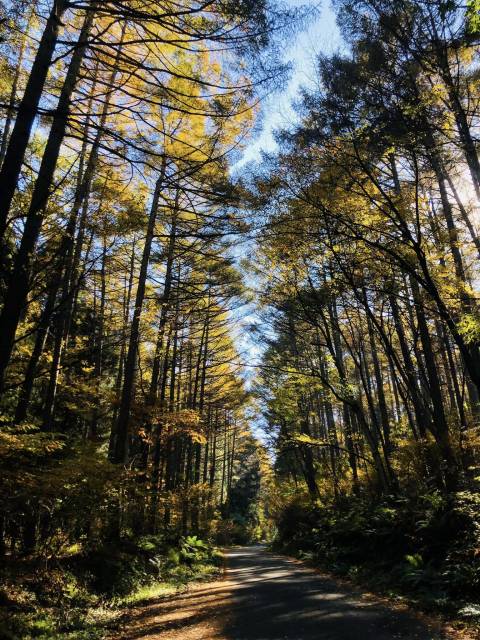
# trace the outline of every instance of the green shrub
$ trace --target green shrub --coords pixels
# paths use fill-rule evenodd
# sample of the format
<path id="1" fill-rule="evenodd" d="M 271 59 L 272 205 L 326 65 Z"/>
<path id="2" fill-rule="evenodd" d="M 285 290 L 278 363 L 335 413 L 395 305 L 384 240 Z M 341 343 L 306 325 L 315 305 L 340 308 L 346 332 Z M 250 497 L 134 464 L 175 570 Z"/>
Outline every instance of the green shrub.
<path id="1" fill-rule="evenodd" d="M 302 496 L 295 496 L 281 511 L 277 521 L 278 533 L 275 543 L 278 548 L 310 558 L 315 562 L 342 574 L 358 577 L 370 575 L 376 576 L 376 581 L 391 585 L 397 590 L 418 596 L 433 603 L 477 598 L 480 585 L 480 498 L 478 493 L 462 492 L 449 496 L 443 496 L 436 492 L 413 496 L 388 497 L 379 502 L 366 497 L 353 497 L 337 501 L 334 505 L 309 505 Z"/>
<path id="2" fill-rule="evenodd" d="M 88 550 L 65 558 L 54 567 L 32 566 L 26 574 L 12 577 L 0 592 L 0 601 L 8 615 L 2 617 L 0 608 L 0 637 L 9 640 L 29 639 L 48 640 L 96 640 L 102 636 L 102 629 L 107 622 L 91 612 L 110 611 L 147 599 L 173 593 L 190 581 L 212 575 L 217 572 L 221 557 L 218 551 L 207 542 L 195 536 L 186 536 L 175 540 L 170 536 L 146 536 Z"/>

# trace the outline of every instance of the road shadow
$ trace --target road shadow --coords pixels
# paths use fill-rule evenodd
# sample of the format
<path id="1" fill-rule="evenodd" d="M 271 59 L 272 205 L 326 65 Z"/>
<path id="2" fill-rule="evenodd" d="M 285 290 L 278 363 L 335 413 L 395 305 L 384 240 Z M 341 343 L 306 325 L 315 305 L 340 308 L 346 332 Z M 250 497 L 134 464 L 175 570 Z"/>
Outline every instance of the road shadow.
<path id="1" fill-rule="evenodd" d="M 443 635 L 429 629 L 411 614 L 394 611 L 381 605 L 363 600 L 355 592 L 342 587 L 334 580 L 311 571 L 292 560 L 269 553 L 259 546 L 233 550 L 228 553 L 228 579 L 233 582 L 231 606 L 231 611 L 222 631 L 225 640 L 412 640 L 440 640 Z"/>
<path id="2" fill-rule="evenodd" d="M 228 571 L 224 580 L 194 586 L 190 592 L 151 602 L 128 613 L 121 633 L 115 636 L 115 640 L 443 640 L 444 636 L 439 631 L 431 630 L 412 614 L 393 610 L 374 601 L 362 597 L 360 591 L 340 585 L 335 579 L 317 573 L 294 560 L 268 552 L 264 546 L 232 549 L 227 552 Z"/>
<path id="3" fill-rule="evenodd" d="M 230 610 L 230 599 L 231 591 L 226 580 L 221 580 L 211 583 L 193 586 L 192 591 L 145 603 L 129 611 L 123 620 L 118 631 L 111 638 L 118 640 L 223 640 L 223 615 Z"/>

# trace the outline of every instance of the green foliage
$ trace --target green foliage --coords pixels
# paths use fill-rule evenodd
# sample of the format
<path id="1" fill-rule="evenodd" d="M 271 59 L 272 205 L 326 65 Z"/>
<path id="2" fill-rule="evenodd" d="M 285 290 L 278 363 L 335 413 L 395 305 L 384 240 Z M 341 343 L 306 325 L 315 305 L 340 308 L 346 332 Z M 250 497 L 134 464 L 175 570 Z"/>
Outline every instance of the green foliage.
<path id="1" fill-rule="evenodd" d="M 97 448 L 90 444 L 67 446 L 62 436 L 38 431 L 36 427 L 22 425 L 18 427 L 3 427 L 0 433 L 0 472 L 2 479 L 0 486 L 0 497 L 5 515 L 9 520 L 11 529 L 26 532 L 26 527 L 30 520 L 33 537 L 37 537 L 36 551 L 43 557 L 52 557 L 61 555 L 75 548 L 80 549 L 88 535 L 95 539 L 95 543 L 99 546 L 103 537 L 108 535 L 108 522 L 122 481 L 122 471 L 111 465 Z M 24 551 L 33 551 L 24 542 Z"/>
<path id="2" fill-rule="evenodd" d="M 443 606 L 447 603 L 466 602 L 475 598 L 480 587 L 480 559 L 477 554 L 480 537 L 480 495 L 469 492 L 460 492 L 452 496 L 442 496 L 438 491 L 422 495 L 385 498 L 380 503 L 368 498 L 351 497 L 332 505 L 310 505 L 300 496 L 294 496 L 278 515 L 278 535 L 276 543 L 280 548 L 298 554 L 339 573 L 354 578 L 371 579 L 387 591 L 402 592 L 431 606 Z"/>
<path id="3" fill-rule="evenodd" d="M 137 539 L 136 544 L 139 549 L 146 552 L 151 552 L 155 551 L 162 545 L 163 541 L 163 536 L 146 535 L 141 537 Z"/>
<path id="4" fill-rule="evenodd" d="M 190 565 L 204 560 L 208 558 L 210 551 L 207 544 L 196 536 L 186 536 L 185 538 L 181 538 L 180 543 L 180 556 L 184 562 Z"/>
<path id="5" fill-rule="evenodd" d="M 272 470 L 271 463 L 265 450 L 252 438 L 247 438 L 243 449 L 239 454 L 238 462 L 234 471 L 233 483 L 230 489 L 227 502 L 222 511 L 222 518 L 216 528 L 216 539 L 221 544 L 247 544 L 268 538 L 271 525 L 271 521 L 268 510 L 272 488 Z"/>
<path id="6" fill-rule="evenodd" d="M 477 34 L 480 29 L 480 4 L 479 0 L 467 0 L 466 4 L 467 8 L 466 15 L 467 13 L 467 31 L 472 34 Z"/>
<path id="7" fill-rule="evenodd" d="M 172 566 L 176 566 L 180 564 L 180 552 L 178 549 L 170 548 L 167 553 L 167 558 L 169 562 Z"/>
<path id="8" fill-rule="evenodd" d="M 171 546 L 164 536 L 144 536 L 112 545 L 105 545 L 93 550 L 88 550 L 73 557 L 66 557 L 56 562 L 56 568 L 41 566 L 27 567 L 22 575 L 14 573 L 18 569 L 10 566 L 10 578 L 4 580 L 0 598 L 0 637 L 10 640 L 37 638 L 44 639 L 93 640 L 104 637 L 106 628 L 116 624 L 123 608 L 149 599 L 169 595 L 192 581 L 215 575 L 219 569 L 221 554 L 213 547 L 196 536 L 188 536 L 178 539 L 176 546 Z"/>

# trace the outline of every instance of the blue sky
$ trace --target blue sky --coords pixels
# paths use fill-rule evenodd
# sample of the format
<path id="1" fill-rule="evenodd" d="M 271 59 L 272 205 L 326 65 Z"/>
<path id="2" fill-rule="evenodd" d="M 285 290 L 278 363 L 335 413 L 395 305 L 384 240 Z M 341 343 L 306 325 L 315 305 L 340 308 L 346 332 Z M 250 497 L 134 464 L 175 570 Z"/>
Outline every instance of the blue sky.
<path id="1" fill-rule="evenodd" d="M 335 16 L 329 0 L 324 0 L 321 5 L 314 1 L 284 0 L 292 7 L 308 4 L 318 8 L 316 15 L 308 23 L 305 29 L 297 34 L 290 47 L 285 48 L 284 61 L 292 64 L 292 70 L 289 82 L 282 90 L 267 97 L 262 104 L 262 117 L 259 126 L 246 147 L 240 160 L 232 169 L 233 173 L 244 164 L 261 160 L 261 151 L 272 152 L 276 147 L 273 133 L 277 129 L 291 126 L 295 123 L 296 117 L 292 104 L 299 96 L 301 86 L 311 86 L 315 80 L 315 60 L 319 54 L 330 54 L 342 48 L 342 41 L 335 20 Z M 261 323 L 254 304 L 243 308 L 240 313 L 241 319 L 238 325 L 237 346 L 241 353 L 241 359 L 245 364 L 244 375 L 247 381 L 251 382 L 257 372 L 256 366 L 260 363 L 263 348 L 248 331 L 248 326 Z M 255 435 L 262 441 L 266 442 L 266 435 L 263 430 L 261 416 L 251 418 L 251 426 Z M 250 245 L 244 242 L 235 247 L 234 252 L 239 261 Z M 256 284 L 247 275 L 246 284 L 254 289 Z"/>
<path id="2" fill-rule="evenodd" d="M 301 87 L 311 85 L 314 81 L 315 60 L 319 53 L 328 54 L 341 48 L 341 38 L 335 20 L 335 16 L 329 0 L 324 0 L 321 4 L 314 1 L 303 0 L 286 0 L 286 4 L 292 7 L 308 4 L 318 9 L 316 15 L 308 23 L 304 30 L 297 34 L 292 45 L 285 50 L 284 60 L 292 64 L 292 70 L 290 80 L 283 90 L 273 94 L 264 100 L 262 106 L 262 119 L 259 131 L 247 146 L 240 161 L 237 166 L 260 159 L 261 151 L 273 151 L 275 147 L 273 132 L 276 128 L 281 128 L 295 123 L 295 114 L 292 108 L 292 102 L 296 100 Z"/>

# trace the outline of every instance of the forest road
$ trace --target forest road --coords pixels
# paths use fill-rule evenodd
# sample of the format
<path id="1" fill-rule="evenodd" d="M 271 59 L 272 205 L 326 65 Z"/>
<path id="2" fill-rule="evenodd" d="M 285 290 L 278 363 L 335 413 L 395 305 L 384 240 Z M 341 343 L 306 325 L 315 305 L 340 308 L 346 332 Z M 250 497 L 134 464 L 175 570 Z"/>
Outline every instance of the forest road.
<path id="1" fill-rule="evenodd" d="M 439 640 L 449 637 L 419 619 L 412 613 L 393 609 L 331 578 L 306 567 L 295 560 L 269 552 L 262 546 L 231 549 L 226 552 L 227 569 L 225 579 L 216 582 L 199 584 L 185 594 L 147 606 L 137 611 L 117 640 L 126 640 Z"/>

